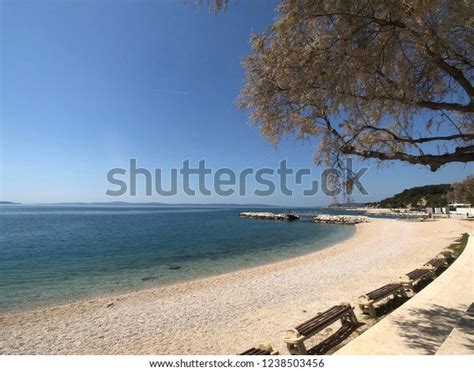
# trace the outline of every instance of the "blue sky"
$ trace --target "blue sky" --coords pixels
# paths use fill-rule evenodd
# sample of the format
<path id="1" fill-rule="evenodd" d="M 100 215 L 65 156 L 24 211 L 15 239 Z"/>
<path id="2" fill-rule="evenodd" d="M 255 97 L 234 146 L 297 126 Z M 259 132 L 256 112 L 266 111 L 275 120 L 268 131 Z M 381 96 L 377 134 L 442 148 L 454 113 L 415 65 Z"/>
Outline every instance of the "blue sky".
<path id="1" fill-rule="evenodd" d="M 232 4 L 227 12 L 212 16 L 205 6 L 198 12 L 192 0 L 186 6 L 180 1 L 119 1 L 115 0 L 79 1 L 1 1 L 1 106 L 0 199 L 27 203 L 44 202 L 143 201 L 174 202 L 252 202 L 301 206 L 323 205 L 332 201 L 323 195 L 310 198 L 297 195 L 291 198 L 278 194 L 265 198 L 250 195 L 244 199 L 235 195 L 224 198 L 199 196 L 147 197 L 141 192 L 135 197 L 108 197 L 105 193 L 110 186 L 106 177 L 108 170 L 117 167 L 127 168 L 129 159 L 136 158 L 138 165 L 149 169 L 162 168 L 165 173 L 188 158 L 194 166 L 203 158 L 212 169 L 227 167 L 238 171 L 247 167 L 276 167 L 282 158 L 295 168 L 311 168 L 316 179 L 322 170 L 312 164 L 313 148 L 310 143 L 296 143 L 291 139 L 285 140 L 275 149 L 260 135 L 257 128 L 248 124 L 247 113 L 236 110 L 234 103 L 244 79 L 240 62 L 249 51 L 250 30 L 261 31 L 271 24 L 277 2 L 269 0 L 251 1 L 240 0 L 237 5 Z M 354 195 L 357 201 L 374 201 L 412 186 L 458 181 L 474 171 L 474 165 L 453 164 L 433 173 L 424 168 L 397 163 L 381 169 L 368 162 L 370 169 L 362 179 L 371 196 Z"/>

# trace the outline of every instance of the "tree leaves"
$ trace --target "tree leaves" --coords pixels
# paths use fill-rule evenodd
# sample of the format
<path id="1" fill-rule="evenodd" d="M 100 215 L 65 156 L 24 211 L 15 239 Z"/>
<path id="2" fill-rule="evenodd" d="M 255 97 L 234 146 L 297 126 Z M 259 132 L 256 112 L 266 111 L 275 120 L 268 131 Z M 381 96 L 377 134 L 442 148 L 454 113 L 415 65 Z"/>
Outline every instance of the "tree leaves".
<path id="1" fill-rule="evenodd" d="M 465 162 L 474 161 L 474 138 L 472 128 L 474 109 L 472 89 L 473 73 L 473 30 L 472 26 L 473 8 L 466 2 L 449 2 L 438 0 L 415 1 L 347 0 L 283 0 L 278 9 L 279 15 L 270 29 L 261 34 L 253 35 L 251 41 L 252 53 L 243 62 L 247 80 L 238 100 L 239 108 L 251 110 L 251 120 L 260 125 L 262 134 L 275 144 L 282 136 L 290 134 L 302 139 L 311 136 L 318 139 L 319 152 L 315 160 L 334 165 L 344 155 L 352 155 L 384 161 L 397 160 L 428 166 L 434 171 L 444 164 L 455 161 Z M 440 153 L 436 149 L 439 142 L 444 150 Z"/>

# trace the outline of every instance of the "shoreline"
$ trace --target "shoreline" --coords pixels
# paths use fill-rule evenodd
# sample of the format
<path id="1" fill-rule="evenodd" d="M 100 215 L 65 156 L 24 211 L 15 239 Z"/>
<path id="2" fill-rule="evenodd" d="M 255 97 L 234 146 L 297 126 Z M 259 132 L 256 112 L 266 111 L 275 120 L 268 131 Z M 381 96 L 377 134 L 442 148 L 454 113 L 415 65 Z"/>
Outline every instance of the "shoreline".
<path id="1" fill-rule="evenodd" d="M 332 247 L 335 245 L 350 239 L 357 233 L 356 225 L 343 225 L 347 228 L 352 230 L 342 237 L 338 237 L 335 241 L 328 242 L 320 246 L 313 246 L 311 250 L 299 251 L 294 257 L 279 258 L 261 263 L 251 264 L 247 266 L 237 267 L 224 272 L 212 273 L 204 273 L 196 277 L 181 277 L 171 282 L 166 282 L 135 288 L 121 288 L 116 291 L 98 293 L 86 296 L 66 299 L 59 302 L 45 303 L 37 303 L 30 306 L 20 307 L 4 310 L 0 310 L 0 320 L 2 316 L 13 315 L 61 306 L 78 304 L 82 302 L 90 302 L 96 300 L 102 300 L 111 299 L 120 296 L 125 296 L 143 292 L 171 288 L 178 285 L 189 284 L 195 281 L 200 281 L 220 276 L 258 268 L 283 262 L 307 256 Z"/>
<path id="2" fill-rule="evenodd" d="M 409 269 L 416 268 L 459 237 L 461 233 L 470 230 L 469 225 L 460 221 L 439 220 L 434 223 L 419 223 L 373 218 L 370 223 L 357 225 L 356 231 L 351 237 L 318 251 L 285 260 L 163 287 L 145 289 L 125 294 L 115 295 L 17 312 L 0 313 L 0 322 L 4 335 L 0 341 L 0 354 L 233 354 L 264 341 L 271 341 L 284 354 L 286 350 L 282 341 L 285 331 L 329 306 L 344 301 L 349 301 L 354 305 L 357 296 L 397 278 Z"/>

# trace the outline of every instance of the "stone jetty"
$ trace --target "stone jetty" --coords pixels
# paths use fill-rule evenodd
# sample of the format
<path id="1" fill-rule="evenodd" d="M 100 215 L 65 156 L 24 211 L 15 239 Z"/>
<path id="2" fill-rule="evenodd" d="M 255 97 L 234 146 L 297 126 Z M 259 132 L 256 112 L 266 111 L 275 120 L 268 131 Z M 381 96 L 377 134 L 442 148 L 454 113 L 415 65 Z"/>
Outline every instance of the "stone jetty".
<path id="1" fill-rule="evenodd" d="M 314 223 L 337 224 L 345 224 L 350 225 L 369 222 L 369 218 L 362 216 L 340 215 L 328 215 L 322 214 L 313 218 Z"/>
<path id="2" fill-rule="evenodd" d="M 389 217 L 406 218 L 420 218 L 427 217 L 428 213 L 425 211 L 417 211 L 405 209 L 399 209 L 377 208 L 358 208 L 353 210 L 359 212 L 359 214 Z"/>
<path id="3" fill-rule="evenodd" d="M 289 221 L 296 220 L 300 218 L 298 215 L 290 213 L 281 213 L 277 214 L 269 212 L 241 212 L 238 216 L 245 218 L 263 219 L 274 220 L 285 220 Z"/>

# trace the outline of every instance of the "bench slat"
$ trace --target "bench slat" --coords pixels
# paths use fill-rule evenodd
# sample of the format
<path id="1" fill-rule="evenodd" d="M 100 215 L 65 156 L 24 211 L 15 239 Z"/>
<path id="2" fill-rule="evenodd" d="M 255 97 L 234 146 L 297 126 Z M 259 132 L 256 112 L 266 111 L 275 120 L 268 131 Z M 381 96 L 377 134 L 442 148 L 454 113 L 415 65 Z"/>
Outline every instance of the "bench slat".
<path id="1" fill-rule="evenodd" d="M 330 308 L 330 309 L 326 311 L 321 313 L 297 326 L 296 329 L 300 330 L 309 325 L 312 325 L 313 323 L 322 322 L 331 317 L 337 314 L 341 310 L 341 306 L 335 306 Z"/>
<path id="2" fill-rule="evenodd" d="M 337 311 L 338 307 L 337 306 L 333 306 L 335 307 L 332 307 L 328 310 L 317 315 L 302 323 L 296 327 L 294 328 L 298 330 L 299 330 L 312 323 L 320 319 L 323 319 L 329 316 L 330 316 Z"/>
<path id="3" fill-rule="evenodd" d="M 447 259 L 451 259 L 453 257 L 453 253 L 451 251 L 447 250 L 445 250 L 441 251 L 438 255 L 442 255 L 443 256 Z"/>
<path id="4" fill-rule="evenodd" d="M 431 272 L 427 269 L 423 268 L 419 269 L 416 269 L 406 274 L 407 277 L 411 280 L 416 280 Z"/>
<path id="5" fill-rule="evenodd" d="M 296 329 L 301 335 L 306 336 L 312 333 L 317 332 L 322 329 L 341 318 L 345 314 L 351 311 L 352 309 L 350 305 L 339 305 L 333 307 L 326 311 L 297 326 Z"/>
<path id="6" fill-rule="evenodd" d="M 398 288 L 399 285 L 394 283 L 390 284 L 388 284 L 381 287 L 366 294 L 369 297 L 377 296 L 377 295 L 392 291 L 397 288 Z"/>
<path id="7" fill-rule="evenodd" d="M 402 284 L 393 283 L 392 284 L 388 284 L 380 288 L 366 294 L 367 297 L 371 300 L 377 301 L 378 299 L 383 298 L 393 292 L 402 289 Z"/>
<path id="8" fill-rule="evenodd" d="M 239 355 L 268 355 L 272 354 L 268 351 L 265 351 L 258 348 L 250 348 Z"/>
<path id="9" fill-rule="evenodd" d="M 425 266 L 430 265 L 435 268 L 438 268 L 445 263 L 445 259 L 441 258 L 434 258 L 430 260 L 425 264 Z"/>

